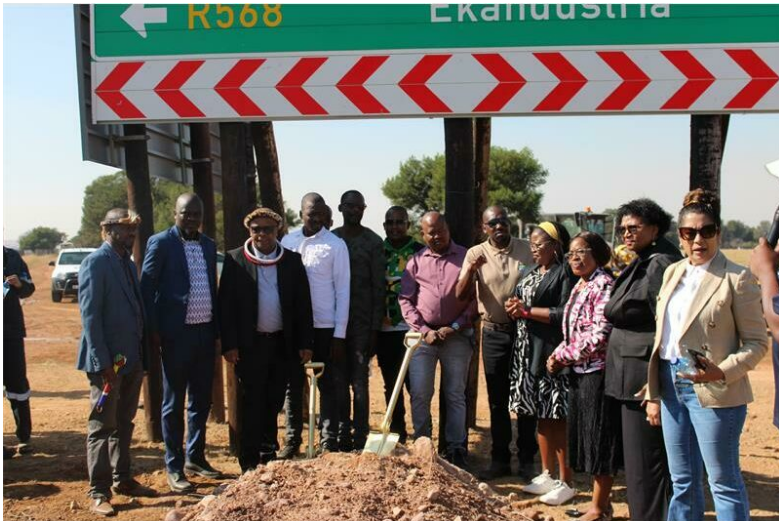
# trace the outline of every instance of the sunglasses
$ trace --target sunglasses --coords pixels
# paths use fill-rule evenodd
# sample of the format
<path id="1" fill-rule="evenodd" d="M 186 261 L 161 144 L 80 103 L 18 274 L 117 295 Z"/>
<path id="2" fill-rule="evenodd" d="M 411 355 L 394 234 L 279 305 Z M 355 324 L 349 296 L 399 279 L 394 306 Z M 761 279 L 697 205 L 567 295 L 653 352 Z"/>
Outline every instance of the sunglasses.
<path id="1" fill-rule="evenodd" d="M 616 229 L 616 233 L 621 236 L 624 236 L 627 232 L 634 237 L 640 229 L 643 228 L 643 225 L 630 225 L 628 226 L 618 226 Z"/>
<path id="2" fill-rule="evenodd" d="M 593 250 L 590 248 L 581 249 L 575 250 L 565 254 L 565 259 L 570 260 L 574 258 L 582 259 Z"/>
<path id="3" fill-rule="evenodd" d="M 250 228 L 251 234 L 258 235 L 262 233 L 267 234 L 275 234 L 277 230 L 277 226 L 251 226 Z"/>
<path id="4" fill-rule="evenodd" d="M 548 245 L 551 241 L 544 241 L 546 242 L 534 243 L 530 242 L 530 247 L 531 251 L 539 251 Z"/>
<path id="5" fill-rule="evenodd" d="M 510 221 L 506 218 L 494 218 L 490 220 L 485 223 L 491 228 L 495 228 L 499 225 L 508 226 L 510 225 Z"/>
<path id="6" fill-rule="evenodd" d="M 718 232 L 718 228 L 716 224 L 709 224 L 700 228 L 684 227 L 677 228 L 680 238 L 686 241 L 694 241 L 696 237 L 699 233 L 703 239 L 712 239 Z"/>
<path id="7" fill-rule="evenodd" d="M 409 223 L 405 220 L 386 220 L 383 225 L 390 226 L 403 226 Z"/>

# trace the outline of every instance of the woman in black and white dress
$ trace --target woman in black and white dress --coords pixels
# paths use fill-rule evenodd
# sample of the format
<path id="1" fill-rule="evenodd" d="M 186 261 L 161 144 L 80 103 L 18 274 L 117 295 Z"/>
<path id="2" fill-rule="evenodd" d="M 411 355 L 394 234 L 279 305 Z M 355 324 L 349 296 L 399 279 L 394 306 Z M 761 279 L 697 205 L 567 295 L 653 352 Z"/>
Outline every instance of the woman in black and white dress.
<path id="1" fill-rule="evenodd" d="M 529 493 L 541 495 L 541 502 L 558 506 L 573 497 L 573 489 L 569 486 L 572 476 L 566 461 L 566 421 L 568 402 L 568 377 L 565 371 L 552 376 L 546 369 L 546 360 L 562 340 L 562 321 L 563 309 L 576 279 L 564 261 L 564 253 L 568 248 L 570 237 L 563 225 L 544 221 L 530 235 L 530 243 L 535 265 L 524 268 L 514 297 L 506 303 L 506 310 L 517 322 L 517 334 L 510 372 L 510 410 L 518 415 L 531 416 L 538 418 L 538 439 L 543 470 L 523 490 Z M 559 479 L 555 479 L 555 468 L 559 466 Z"/>

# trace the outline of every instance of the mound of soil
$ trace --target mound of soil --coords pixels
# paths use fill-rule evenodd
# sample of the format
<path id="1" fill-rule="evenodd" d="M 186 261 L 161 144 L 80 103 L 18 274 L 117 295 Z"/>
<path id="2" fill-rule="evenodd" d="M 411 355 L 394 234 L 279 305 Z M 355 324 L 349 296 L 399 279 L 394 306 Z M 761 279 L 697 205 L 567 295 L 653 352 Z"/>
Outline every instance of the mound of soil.
<path id="1" fill-rule="evenodd" d="M 477 482 L 472 475 L 453 466 L 437 455 L 429 438 L 420 438 L 408 450 L 398 446 L 394 455 L 382 457 L 371 454 L 330 453 L 312 460 L 276 461 L 243 475 L 236 481 L 194 506 L 170 512 L 167 518 L 185 521 L 303 521 L 312 519 L 370 521 L 525 521 L 530 519 L 511 507 L 506 498 L 498 495 L 486 484 Z"/>

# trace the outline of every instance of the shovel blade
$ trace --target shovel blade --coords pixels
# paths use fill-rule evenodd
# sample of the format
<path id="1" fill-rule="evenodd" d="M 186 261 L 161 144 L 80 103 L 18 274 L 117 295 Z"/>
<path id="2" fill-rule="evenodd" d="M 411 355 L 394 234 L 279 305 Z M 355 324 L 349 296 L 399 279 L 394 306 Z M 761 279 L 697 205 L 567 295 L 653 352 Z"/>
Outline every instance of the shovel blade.
<path id="1" fill-rule="evenodd" d="M 363 453 L 374 453 L 380 456 L 385 456 L 389 455 L 394 451 L 399 439 L 399 435 L 395 433 L 371 433 L 369 435 L 364 448 Z"/>

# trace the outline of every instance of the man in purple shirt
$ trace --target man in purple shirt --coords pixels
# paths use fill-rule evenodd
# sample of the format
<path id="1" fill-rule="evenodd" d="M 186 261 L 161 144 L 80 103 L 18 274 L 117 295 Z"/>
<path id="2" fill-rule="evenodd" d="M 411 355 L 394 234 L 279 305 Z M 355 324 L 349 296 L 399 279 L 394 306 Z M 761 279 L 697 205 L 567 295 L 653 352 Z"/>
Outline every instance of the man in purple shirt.
<path id="1" fill-rule="evenodd" d="M 448 441 L 447 460 L 462 468 L 467 468 L 466 451 L 467 428 L 466 423 L 466 400 L 465 393 L 468 371 L 472 353 L 472 321 L 475 314 L 475 300 L 460 301 L 456 297 L 455 290 L 467 249 L 451 241 L 449 230 L 444 216 L 434 210 L 422 216 L 421 225 L 423 239 L 427 246 L 410 259 L 402 276 L 399 301 L 403 317 L 411 329 L 424 335 L 424 342 L 414 353 L 409 368 L 410 388 L 414 437 L 432 437 L 432 423 L 430 405 L 434 392 L 434 384 L 437 362 L 442 365 L 441 392 L 445 393 L 446 411 L 445 435 Z"/>

